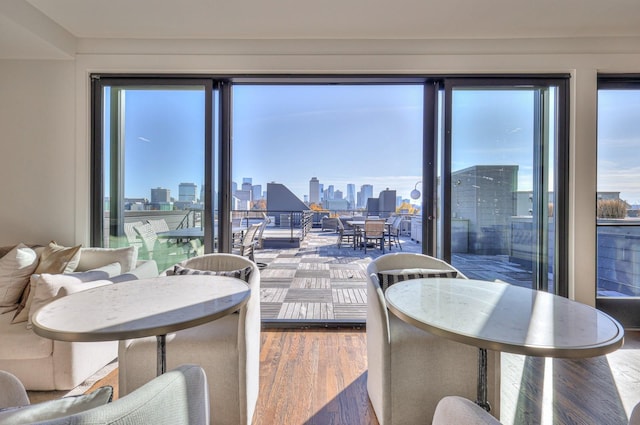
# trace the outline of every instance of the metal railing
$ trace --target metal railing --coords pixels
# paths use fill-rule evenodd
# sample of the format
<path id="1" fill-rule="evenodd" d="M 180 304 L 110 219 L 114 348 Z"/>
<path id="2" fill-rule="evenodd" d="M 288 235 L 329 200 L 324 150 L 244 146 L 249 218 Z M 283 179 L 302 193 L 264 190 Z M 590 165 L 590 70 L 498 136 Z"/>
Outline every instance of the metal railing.
<path id="1" fill-rule="evenodd" d="M 310 210 L 299 211 L 283 210 L 232 210 L 232 227 L 247 227 L 251 224 L 260 222 L 264 219 L 264 215 L 268 216 L 269 222 L 265 230 L 266 234 L 274 234 L 276 230 L 284 230 L 288 231 L 288 236 L 291 241 L 298 236 L 302 241 L 307 235 L 313 226 L 313 220 L 314 212 Z"/>

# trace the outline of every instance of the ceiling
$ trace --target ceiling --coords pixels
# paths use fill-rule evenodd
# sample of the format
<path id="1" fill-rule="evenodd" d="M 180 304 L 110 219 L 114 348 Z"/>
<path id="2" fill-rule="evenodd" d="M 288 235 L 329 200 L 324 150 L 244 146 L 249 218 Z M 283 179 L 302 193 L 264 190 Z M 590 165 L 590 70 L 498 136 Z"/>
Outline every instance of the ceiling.
<path id="1" fill-rule="evenodd" d="M 111 0 L 1 0 L 0 5 L 0 57 L 45 57 L 50 56 L 73 57 L 76 42 L 81 39 L 196 39 L 200 40 L 257 39 L 411 39 L 416 40 L 617 37 L 640 37 L 640 0 L 448 0 L 437 2 L 430 0 Z"/>

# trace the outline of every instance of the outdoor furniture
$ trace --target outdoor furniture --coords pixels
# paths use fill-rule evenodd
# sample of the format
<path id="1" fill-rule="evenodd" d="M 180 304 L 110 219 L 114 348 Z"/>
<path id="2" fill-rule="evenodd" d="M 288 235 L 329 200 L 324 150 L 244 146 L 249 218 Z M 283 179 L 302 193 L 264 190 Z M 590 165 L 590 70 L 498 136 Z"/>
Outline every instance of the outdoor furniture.
<path id="1" fill-rule="evenodd" d="M 158 237 L 155 231 L 152 226 L 148 223 L 144 223 L 137 225 L 132 226 L 138 235 L 142 241 L 142 247 L 146 252 L 149 259 L 153 259 L 153 255 L 155 250 Z"/>
<path id="2" fill-rule="evenodd" d="M 264 243 L 264 239 L 263 237 L 264 231 L 267 226 L 270 222 L 270 220 L 268 216 L 264 213 L 262 213 L 263 219 L 263 220 L 260 224 L 260 226 L 256 235 L 257 244 L 256 244 L 255 248 L 259 249 L 263 249 Z"/>
<path id="3" fill-rule="evenodd" d="M 239 248 L 239 252 L 240 256 L 245 257 L 252 261 L 255 261 L 254 252 L 258 243 L 257 236 L 259 231 L 262 224 L 258 223 L 256 224 L 252 224 L 246 231 L 243 236 L 241 244 Z"/>
<path id="4" fill-rule="evenodd" d="M 143 224 L 142 221 L 135 221 L 137 222 L 124 223 L 124 231 L 127 241 L 130 246 L 136 246 L 140 248 L 143 244 L 142 240 L 138 238 L 138 235 L 134 228 L 135 226 L 139 226 Z"/>
<path id="5" fill-rule="evenodd" d="M 369 241 L 373 241 L 374 247 L 378 245 L 384 254 L 385 248 L 385 221 L 378 219 L 366 219 L 364 223 L 364 228 L 362 236 L 362 241 L 364 245 L 364 250 L 366 254 Z"/>
<path id="6" fill-rule="evenodd" d="M 165 219 L 161 218 L 162 219 L 148 219 L 147 222 L 153 229 L 156 234 L 163 232 L 168 232 L 170 229 Z M 165 244 L 169 243 L 169 242 L 173 243 L 174 241 L 167 238 L 158 238 L 158 242 Z"/>
<path id="7" fill-rule="evenodd" d="M 350 229 L 346 229 L 342 221 L 343 220 L 338 219 L 337 222 L 338 240 L 337 242 L 338 248 L 341 248 L 342 242 L 345 241 L 348 243 L 352 242 L 355 249 L 357 235 L 356 231 L 352 226 Z"/>
<path id="8" fill-rule="evenodd" d="M 321 221 L 321 230 L 323 231 L 327 230 L 332 231 L 337 231 L 338 227 L 338 222 L 341 221 L 337 218 L 323 217 Z"/>
<path id="9" fill-rule="evenodd" d="M 441 260 L 421 254 L 403 253 L 385 254 L 371 261 L 367 269 L 367 320 L 366 324 L 368 369 L 367 378 L 367 391 L 380 425 L 428 423 L 433 416 L 437 402 L 446 395 L 460 395 L 471 399 L 477 395 L 477 348 L 431 334 L 405 322 L 389 312 L 379 277 L 396 276 L 396 280 L 406 275 L 402 272 L 425 273 L 455 273 L 458 278 L 465 279 L 464 275 L 452 266 Z M 489 399 L 497 413 L 499 409 L 499 357 L 490 351 L 488 377 L 492 384 Z"/>
<path id="10" fill-rule="evenodd" d="M 392 244 L 399 247 L 402 251 L 402 246 L 399 239 L 401 228 L 400 230 L 401 223 L 403 219 L 402 216 L 396 216 L 386 222 L 388 229 L 387 234 L 389 242 L 389 247 L 391 250 Z"/>

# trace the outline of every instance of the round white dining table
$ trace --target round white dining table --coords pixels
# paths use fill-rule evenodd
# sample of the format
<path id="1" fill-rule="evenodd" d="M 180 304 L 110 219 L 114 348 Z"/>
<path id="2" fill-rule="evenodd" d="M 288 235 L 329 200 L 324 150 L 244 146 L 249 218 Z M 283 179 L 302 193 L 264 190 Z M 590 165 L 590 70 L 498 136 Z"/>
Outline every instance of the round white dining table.
<path id="1" fill-rule="evenodd" d="M 240 309 L 249 300 L 250 288 L 244 281 L 232 277 L 201 275 L 175 275 L 113 283 L 64 296 L 45 305 L 36 312 L 32 319 L 34 332 L 43 337 L 64 341 L 99 341 L 120 340 L 151 336 L 157 336 L 157 369 L 158 375 L 166 371 L 166 334 L 212 321 Z"/>
<path id="2" fill-rule="evenodd" d="M 479 347 L 478 394 L 477 403 L 488 410 L 489 406 L 486 400 L 486 349 L 532 356 L 562 358 L 582 358 L 603 355 L 614 351 L 623 345 L 624 335 L 623 327 L 612 317 L 590 306 L 552 294 L 499 282 L 452 278 L 428 278 L 403 281 L 390 286 L 384 294 L 390 311 L 402 320 L 426 331 L 458 342 Z"/>

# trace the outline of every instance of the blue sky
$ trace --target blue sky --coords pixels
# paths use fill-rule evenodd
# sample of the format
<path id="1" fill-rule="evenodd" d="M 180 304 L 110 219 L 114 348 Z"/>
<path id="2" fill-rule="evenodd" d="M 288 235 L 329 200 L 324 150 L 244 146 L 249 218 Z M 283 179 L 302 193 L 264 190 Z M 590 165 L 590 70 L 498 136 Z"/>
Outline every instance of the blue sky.
<path id="1" fill-rule="evenodd" d="M 640 149 L 640 90 L 600 90 L 598 99 L 598 191 L 621 191 L 621 198 L 632 204 L 640 204 L 640 162 L 638 153 Z"/>
<path id="2" fill-rule="evenodd" d="M 346 184 L 373 184 L 375 195 L 388 187 L 405 198 L 421 178 L 422 132 L 422 87 L 418 85 L 335 86 L 313 86 L 248 85 L 233 87 L 233 179 L 240 184 L 243 177 L 250 177 L 265 190 L 267 182 L 283 183 L 302 199 L 308 192 L 310 178 L 316 176 L 325 187 L 332 185 L 346 194 Z M 149 197 L 151 187 L 168 187 L 177 199 L 179 182 L 194 182 L 200 187 L 203 181 L 204 95 L 202 90 L 126 90 L 126 155 L 125 176 L 127 197 Z M 530 91 L 460 91 L 454 93 L 453 152 L 453 170 L 481 164 L 503 165 L 519 165 L 518 190 L 530 190 L 532 169 L 533 97 Z M 637 181 L 640 171 L 634 154 L 640 144 L 640 91 L 601 94 L 599 100 L 599 137 L 598 190 L 622 191 L 622 198 L 635 203 L 640 199 Z"/>

